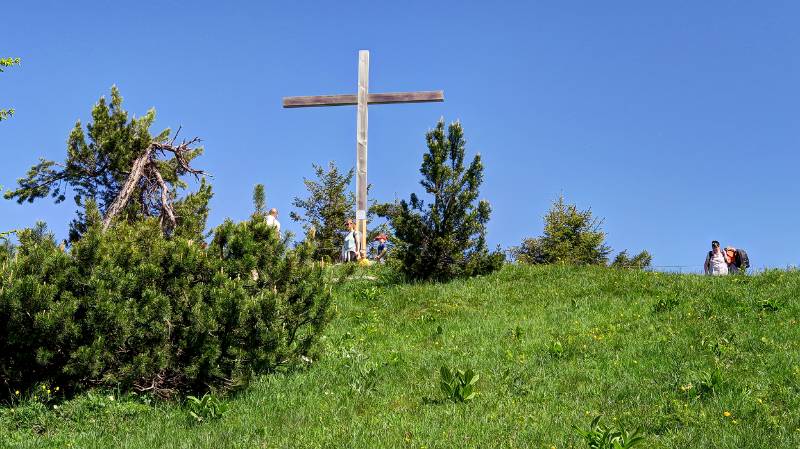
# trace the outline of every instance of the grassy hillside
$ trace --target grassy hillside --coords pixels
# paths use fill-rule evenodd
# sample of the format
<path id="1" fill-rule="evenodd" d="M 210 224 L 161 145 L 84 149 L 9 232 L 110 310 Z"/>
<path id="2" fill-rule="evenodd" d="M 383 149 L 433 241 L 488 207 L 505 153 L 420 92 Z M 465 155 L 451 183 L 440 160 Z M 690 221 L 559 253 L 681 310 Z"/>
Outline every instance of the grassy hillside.
<path id="1" fill-rule="evenodd" d="M 165 404 L 148 405 L 146 399 L 106 392 L 83 396 L 58 405 L 21 404 L 0 410 L 0 441 L 4 447 L 214 447 L 405 447 L 424 448 L 497 447 L 586 447 L 571 426 L 586 427 L 593 417 L 602 413 L 604 422 L 628 429 L 641 428 L 648 440 L 643 447 L 718 448 L 800 447 L 800 273 L 771 272 L 751 277 L 710 278 L 697 276 L 617 271 L 599 268 L 525 267 L 509 266 L 493 276 L 441 285 L 391 286 L 372 281 L 352 281 L 337 290 L 336 315 L 317 357 L 306 371 L 265 376 L 229 401 L 225 417 L 198 425 L 191 422 L 184 407 Z M 477 398 L 461 405 L 443 401 L 438 384 L 440 366 L 474 369 L 480 376 Z"/>

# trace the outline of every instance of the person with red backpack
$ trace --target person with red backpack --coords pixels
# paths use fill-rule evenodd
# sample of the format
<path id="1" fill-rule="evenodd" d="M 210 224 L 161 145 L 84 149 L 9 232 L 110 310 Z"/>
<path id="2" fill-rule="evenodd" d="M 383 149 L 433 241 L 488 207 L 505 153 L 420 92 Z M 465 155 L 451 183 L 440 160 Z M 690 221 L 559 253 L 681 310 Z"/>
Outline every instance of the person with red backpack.
<path id="1" fill-rule="evenodd" d="M 745 250 L 732 247 L 725 247 L 725 255 L 729 273 L 737 273 L 742 272 L 749 267 L 749 258 Z"/>
<path id="2" fill-rule="evenodd" d="M 736 250 L 732 247 L 725 247 L 723 251 L 728 269 L 728 274 L 734 274 L 739 270 L 734 263 Z"/>

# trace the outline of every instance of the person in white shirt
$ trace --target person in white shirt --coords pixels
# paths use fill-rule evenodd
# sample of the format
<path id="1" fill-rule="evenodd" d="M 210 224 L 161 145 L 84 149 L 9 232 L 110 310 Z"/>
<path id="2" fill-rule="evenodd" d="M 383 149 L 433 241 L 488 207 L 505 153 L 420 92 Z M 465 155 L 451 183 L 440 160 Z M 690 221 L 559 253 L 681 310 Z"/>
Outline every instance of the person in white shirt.
<path id="1" fill-rule="evenodd" d="M 724 252 L 721 248 L 719 242 L 715 240 L 716 241 L 712 241 L 712 250 L 708 252 L 705 262 L 704 267 L 705 274 L 710 275 L 728 275 L 728 267 Z"/>
<path id="2" fill-rule="evenodd" d="M 276 208 L 271 208 L 266 218 L 267 225 L 272 226 L 277 229 L 279 236 L 280 234 L 280 223 L 277 218 L 278 214 L 278 212 Z"/>
<path id="3" fill-rule="evenodd" d="M 357 261 L 361 258 L 360 237 L 360 233 L 356 230 L 356 226 L 352 219 L 348 219 L 345 223 L 346 231 L 342 233 L 344 238 L 340 258 L 342 262 L 353 262 Z"/>

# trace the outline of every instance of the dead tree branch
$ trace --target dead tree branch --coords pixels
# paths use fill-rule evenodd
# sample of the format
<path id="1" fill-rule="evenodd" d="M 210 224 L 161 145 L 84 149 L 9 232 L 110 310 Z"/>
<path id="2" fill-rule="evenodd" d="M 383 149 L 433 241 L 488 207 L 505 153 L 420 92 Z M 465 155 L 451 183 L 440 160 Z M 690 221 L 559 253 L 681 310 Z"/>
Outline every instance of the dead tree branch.
<path id="1" fill-rule="evenodd" d="M 152 142 L 138 158 L 133 162 L 131 170 L 125 183 L 112 204 L 108 209 L 103 220 L 103 229 L 107 230 L 116 216 L 125 208 L 134 193 L 138 188 L 143 211 L 148 214 L 152 206 L 158 204 L 162 223 L 166 220 L 168 229 L 172 229 L 177 225 L 170 190 L 159 168 L 159 162 L 165 158 L 169 152 L 174 158 L 176 164 L 175 171 L 176 178 L 190 173 L 196 177 L 207 176 L 206 172 L 191 167 L 189 156 L 194 149 L 192 146 L 202 141 L 196 137 L 189 140 L 185 140 L 178 145 L 174 144 L 178 132 L 169 143 L 159 142 Z"/>
<path id="2" fill-rule="evenodd" d="M 122 188 L 112 204 L 108 209 L 104 218 L 103 225 L 103 229 L 107 230 L 112 220 L 127 204 L 131 195 L 139 184 L 139 181 L 145 173 L 147 167 L 151 162 L 151 157 L 154 149 L 151 143 L 140 157 L 136 159 L 132 165 L 131 172 Z"/>

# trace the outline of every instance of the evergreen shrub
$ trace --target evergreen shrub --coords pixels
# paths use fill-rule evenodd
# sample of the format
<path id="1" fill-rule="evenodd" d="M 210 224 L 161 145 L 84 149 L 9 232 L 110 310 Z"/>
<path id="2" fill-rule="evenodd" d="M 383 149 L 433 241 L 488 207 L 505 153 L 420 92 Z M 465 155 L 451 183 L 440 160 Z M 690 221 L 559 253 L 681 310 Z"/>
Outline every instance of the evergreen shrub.
<path id="1" fill-rule="evenodd" d="M 185 393 L 228 388 L 245 383 L 252 374 L 269 372 L 296 364 L 313 356 L 313 346 L 329 319 L 328 308 L 331 300 L 322 269 L 311 262 L 312 246 L 304 243 L 290 249 L 287 238 L 281 239 L 260 213 L 241 223 L 226 222 L 214 230 L 211 244 L 177 233 L 165 236 L 156 217 L 132 222 L 122 221 L 103 233 L 98 210 L 89 206 L 86 213 L 88 230 L 66 251 L 42 225 L 18 232 L 18 243 L 0 267 L 0 381 L 6 385 L 0 396 L 45 383 L 73 391 L 95 386 L 103 386 L 152 393 L 164 397 Z"/>
<path id="2" fill-rule="evenodd" d="M 395 203 L 375 205 L 373 209 L 379 217 L 386 218 L 396 244 L 392 255 L 400 261 L 400 271 L 408 280 L 437 281 L 448 281 L 455 278 L 488 274 L 500 268 L 506 260 L 503 252 L 489 250 L 486 243 L 486 226 L 490 218 L 491 208 L 487 200 L 479 200 L 479 189 L 483 179 L 483 165 L 479 154 L 470 161 L 466 160 L 466 141 L 461 124 L 456 121 L 446 128 L 443 118 L 426 135 L 428 151 L 424 154 L 420 170 L 422 177 L 420 183 L 424 188 L 428 202 L 412 192 L 409 201 L 402 200 Z"/>

